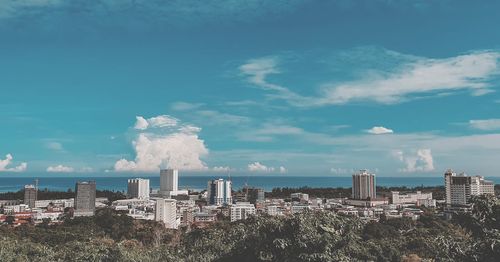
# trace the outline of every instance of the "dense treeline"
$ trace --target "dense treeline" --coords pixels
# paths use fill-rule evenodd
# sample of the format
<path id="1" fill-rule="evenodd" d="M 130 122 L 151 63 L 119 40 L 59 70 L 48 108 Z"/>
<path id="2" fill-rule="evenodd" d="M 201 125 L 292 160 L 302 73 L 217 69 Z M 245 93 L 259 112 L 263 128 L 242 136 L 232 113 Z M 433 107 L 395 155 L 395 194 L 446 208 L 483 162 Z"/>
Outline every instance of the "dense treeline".
<path id="1" fill-rule="evenodd" d="M 330 212 L 304 213 L 289 217 L 258 217 L 232 223 L 222 222 L 208 228 L 194 230 L 189 232 L 166 230 L 158 222 L 133 220 L 126 216 L 115 213 L 107 209 L 101 210 L 92 218 L 67 219 L 64 224 L 55 226 L 44 225 L 36 227 L 30 226 L 11 228 L 6 226 L 0 227 L 0 256 L 3 261 L 200 261 L 408 261 L 420 261 L 419 258 L 435 261 L 497 261 L 500 256 L 500 203 L 495 197 L 481 197 L 473 199 L 473 213 L 459 216 L 450 222 L 435 216 L 431 213 L 424 214 L 418 222 L 407 219 L 383 219 L 379 222 L 365 222 L 356 218 L 338 215 Z"/>
<path id="2" fill-rule="evenodd" d="M 274 188 L 271 192 L 267 192 L 266 195 L 268 197 L 281 198 L 289 198 L 291 193 L 301 192 L 304 193 L 309 194 L 310 197 L 329 198 L 343 198 L 351 196 L 351 188 L 344 188 L 340 187 L 334 188 L 312 188 L 308 187 L 292 188 L 285 187 L 283 188 Z M 380 196 L 389 197 L 391 191 L 397 191 L 404 192 L 413 191 L 432 192 L 435 199 L 444 199 L 444 193 L 445 191 L 444 186 L 429 186 L 407 187 L 406 186 L 400 187 L 385 187 L 377 186 L 377 194 Z"/>
<path id="3" fill-rule="evenodd" d="M 38 190 L 37 199 L 40 200 L 63 199 L 75 198 L 75 192 L 70 189 L 67 191 L 50 191 L 45 189 L 43 190 Z M 107 200 L 114 201 L 120 199 L 125 199 L 126 195 L 120 191 L 100 190 L 96 190 L 96 197 L 105 197 L 109 199 Z M 24 190 L 20 190 L 16 192 L 8 192 L 0 193 L 0 200 L 24 200 Z"/>

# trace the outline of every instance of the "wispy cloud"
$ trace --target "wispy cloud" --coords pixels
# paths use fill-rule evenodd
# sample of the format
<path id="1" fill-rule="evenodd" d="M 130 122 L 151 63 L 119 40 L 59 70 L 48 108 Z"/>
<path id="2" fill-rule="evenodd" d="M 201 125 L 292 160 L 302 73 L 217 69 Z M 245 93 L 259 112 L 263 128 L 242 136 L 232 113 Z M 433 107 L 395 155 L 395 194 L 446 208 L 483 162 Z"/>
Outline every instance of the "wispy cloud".
<path id="1" fill-rule="evenodd" d="M 471 95 L 478 96 L 493 92 L 490 81 L 499 74 L 499 66 L 500 52 L 494 51 L 477 51 L 471 53 L 448 58 L 437 59 L 421 57 L 416 57 L 399 54 L 403 58 L 385 72 L 373 69 L 366 72 L 360 79 L 346 82 L 324 84 L 313 94 L 301 95 L 287 87 L 269 81 L 268 77 L 272 75 L 281 74 L 278 57 L 267 57 L 249 60 L 239 67 L 240 72 L 245 76 L 248 82 L 269 92 L 268 97 L 276 99 L 282 99 L 295 106 L 304 107 L 335 105 L 364 101 L 386 104 L 400 103 L 411 100 L 423 95 L 432 96 L 438 96 L 444 94 L 448 94 L 462 90 L 469 91 Z M 395 52 L 391 52 L 391 56 L 395 56 Z"/>
<path id="2" fill-rule="evenodd" d="M 72 167 L 61 165 L 57 165 L 55 166 L 51 166 L 47 167 L 46 171 L 50 173 L 71 173 L 75 171 L 76 170 Z"/>
<path id="3" fill-rule="evenodd" d="M 500 119 L 485 119 L 483 120 L 470 120 L 469 123 L 470 127 L 475 129 L 488 131 L 495 130 L 500 130 Z"/>

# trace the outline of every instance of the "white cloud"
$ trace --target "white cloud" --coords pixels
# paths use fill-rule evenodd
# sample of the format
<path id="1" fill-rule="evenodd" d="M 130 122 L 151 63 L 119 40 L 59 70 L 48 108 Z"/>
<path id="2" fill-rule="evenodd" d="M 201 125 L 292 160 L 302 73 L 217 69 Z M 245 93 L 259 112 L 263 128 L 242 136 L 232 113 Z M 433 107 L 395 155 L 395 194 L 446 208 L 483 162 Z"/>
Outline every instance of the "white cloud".
<path id="1" fill-rule="evenodd" d="M 1 158 L 0 161 L 0 172 L 22 172 L 26 170 L 27 168 L 27 163 L 25 162 L 23 162 L 17 166 L 13 167 L 7 167 L 10 166 L 12 163 L 13 157 L 11 154 L 7 154 L 3 160 Z"/>
<path id="2" fill-rule="evenodd" d="M 366 131 L 367 132 L 371 134 L 379 135 L 382 134 L 392 134 L 394 130 L 386 128 L 382 126 L 374 126 L 374 127 Z"/>
<path id="3" fill-rule="evenodd" d="M 353 169 L 337 168 L 331 168 L 330 171 L 331 173 L 338 174 L 351 174 L 355 172 L 355 170 Z"/>
<path id="4" fill-rule="evenodd" d="M 47 172 L 56 173 L 71 173 L 75 171 L 76 170 L 72 167 L 65 166 L 61 165 L 56 165 L 58 166 L 49 166 L 46 170 Z"/>
<path id="5" fill-rule="evenodd" d="M 4 18 L 14 16 L 20 11 L 24 9 L 55 6 L 59 5 L 63 0 L 7 0 L 5 1 L 0 1 L 0 18 Z"/>
<path id="6" fill-rule="evenodd" d="M 176 102 L 171 105 L 171 109 L 175 110 L 176 111 L 189 111 L 197 109 L 202 106 L 203 106 L 203 103 L 194 103 L 180 102 Z"/>
<path id="7" fill-rule="evenodd" d="M 498 75 L 500 53 L 493 51 L 481 51 L 449 58 L 436 59 L 421 57 L 413 57 L 409 60 L 407 55 L 398 54 L 406 60 L 395 65 L 396 69 L 381 71 L 370 71 L 365 73 L 361 79 L 349 82 L 325 84 L 318 90 L 320 94 L 313 96 L 302 96 L 286 87 L 267 81 L 269 75 L 282 73 L 278 66 L 278 60 L 274 57 L 268 57 L 249 60 L 239 68 L 241 73 L 245 76 L 249 82 L 268 91 L 272 92 L 268 97 L 286 100 L 290 105 L 306 107 L 342 104 L 358 101 L 370 101 L 385 104 L 394 104 L 417 98 L 418 95 L 437 95 L 448 94 L 462 90 L 468 90 L 474 96 L 482 95 L 492 92 L 490 81 L 493 77 Z"/>
<path id="8" fill-rule="evenodd" d="M 255 172 L 272 172 L 276 169 L 273 167 L 269 167 L 264 165 L 259 162 L 256 162 L 248 164 L 248 171 Z"/>
<path id="9" fill-rule="evenodd" d="M 213 171 L 218 172 L 228 172 L 232 170 L 230 167 L 226 166 L 216 166 L 212 168 Z"/>
<path id="10" fill-rule="evenodd" d="M 47 148 L 55 151 L 64 151 L 64 149 L 61 143 L 52 141 L 51 142 L 47 142 L 46 145 Z"/>
<path id="11" fill-rule="evenodd" d="M 205 145 L 203 140 L 198 137 L 198 133 L 202 130 L 200 128 L 192 125 L 182 124 L 177 119 L 164 115 L 145 120 L 143 117 L 136 117 L 141 124 L 136 129 L 140 130 L 133 142 L 134 149 L 136 155 L 134 160 L 121 159 L 116 162 L 114 166 L 114 171 L 138 171 L 153 172 L 163 168 L 174 168 L 184 170 L 201 170 L 207 168 L 205 163 L 200 159 L 208 154 L 208 150 Z M 145 122 L 138 119 L 144 119 L 148 124 L 144 124 Z"/>
<path id="12" fill-rule="evenodd" d="M 470 120 L 469 123 L 470 127 L 475 128 L 473 129 L 486 130 L 488 131 L 493 130 L 500 130 L 500 119 L 486 119 L 484 120 Z"/>
<path id="13" fill-rule="evenodd" d="M 141 130 L 145 130 L 149 128 L 155 128 L 172 127 L 176 126 L 178 123 L 178 119 L 165 115 L 159 115 L 161 116 L 154 117 L 147 119 L 141 116 L 136 116 L 136 122 L 134 128 L 134 129 Z"/>
<path id="14" fill-rule="evenodd" d="M 434 162 L 432 154 L 430 149 L 417 149 L 416 155 L 412 155 L 408 156 L 403 151 L 399 150 L 394 151 L 394 156 L 406 165 L 406 167 L 399 170 L 402 172 L 428 172 L 434 170 Z"/>
<path id="15" fill-rule="evenodd" d="M 253 172 L 271 173 L 272 172 L 286 173 L 289 171 L 283 166 L 281 166 L 277 168 L 269 166 L 267 166 L 259 162 L 255 162 L 254 163 L 250 163 L 247 167 L 248 171 Z"/>
<path id="16" fill-rule="evenodd" d="M 136 122 L 134 128 L 138 130 L 144 130 L 148 128 L 149 124 L 147 120 L 144 117 L 140 116 L 136 116 Z"/>

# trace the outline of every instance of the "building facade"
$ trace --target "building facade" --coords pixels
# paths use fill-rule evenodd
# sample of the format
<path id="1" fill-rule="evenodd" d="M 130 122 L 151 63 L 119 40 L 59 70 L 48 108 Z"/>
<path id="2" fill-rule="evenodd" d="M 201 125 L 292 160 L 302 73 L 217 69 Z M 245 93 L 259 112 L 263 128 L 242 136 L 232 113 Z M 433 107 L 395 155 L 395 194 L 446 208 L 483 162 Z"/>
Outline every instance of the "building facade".
<path id="1" fill-rule="evenodd" d="M 230 214 L 231 222 L 235 221 L 249 218 L 251 216 L 256 214 L 256 210 L 254 205 L 248 202 L 240 202 L 233 205 L 232 204 Z"/>
<path id="2" fill-rule="evenodd" d="M 216 206 L 225 205 L 231 205 L 232 203 L 232 182 L 228 180 L 226 182 L 222 179 L 218 179 L 216 180 L 212 180 L 208 182 L 208 186 L 207 190 L 208 194 L 207 198 L 210 205 L 218 205 Z"/>
<path id="3" fill-rule="evenodd" d="M 178 229 L 177 220 L 177 207 L 176 205 L 177 201 L 173 199 L 165 199 L 161 198 L 156 200 L 155 211 L 155 219 L 156 221 L 160 221 L 164 223 L 166 228 L 174 229 Z"/>
<path id="4" fill-rule="evenodd" d="M 423 193 L 420 191 L 418 191 L 410 193 L 401 194 L 400 192 L 396 191 L 392 191 L 391 194 L 391 203 L 394 204 L 398 205 L 407 204 L 424 205 L 424 202 L 428 204 L 429 202 L 423 200 L 432 200 L 433 198 L 432 194 L 431 192 L 427 193 Z"/>
<path id="5" fill-rule="evenodd" d="M 128 179 L 127 195 L 132 198 L 147 199 L 149 198 L 150 188 L 150 180 L 148 179 L 136 178 L 134 179 Z"/>
<path id="6" fill-rule="evenodd" d="M 24 204 L 28 205 L 30 209 L 31 208 L 34 208 L 37 198 L 37 188 L 33 185 L 25 185 L 24 190 Z"/>
<path id="7" fill-rule="evenodd" d="M 446 202 L 447 205 L 456 206 L 464 206 L 469 205 L 470 198 L 473 196 L 485 194 L 494 194 L 494 182 L 486 180 L 481 176 L 469 176 L 463 173 L 457 174 L 451 170 L 447 170 L 444 175 L 445 182 Z"/>
<path id="8" fill-rule="evenodd" d="M 178 187 L 178 170 L 174 169 L 162 169 L 160 172 L 160 189 L 159 194 L 164 197 L 170 197 L 180 195 L 188 195 L 188 191 L 186 190 L 179 190 Z"/>
<path id="9" fill-rule="evenodd" d="M 94 215 L 95 210 L 96 194 L 96 185 L 95 181 L 89 181 L 85 182 L 77 182 L 75 188 L 76 196 L 74 205 L 75 211 L 74 216 L 90 216 Z"/>
<path id="10" fill-rule="evenodd" d="M 360 173 L 353 174 L 352 179 L 352 199 L 361 199 L 376 198 L 376 189 L 375 174 L 370 173 L 366 170 L 360 170 Z"/>

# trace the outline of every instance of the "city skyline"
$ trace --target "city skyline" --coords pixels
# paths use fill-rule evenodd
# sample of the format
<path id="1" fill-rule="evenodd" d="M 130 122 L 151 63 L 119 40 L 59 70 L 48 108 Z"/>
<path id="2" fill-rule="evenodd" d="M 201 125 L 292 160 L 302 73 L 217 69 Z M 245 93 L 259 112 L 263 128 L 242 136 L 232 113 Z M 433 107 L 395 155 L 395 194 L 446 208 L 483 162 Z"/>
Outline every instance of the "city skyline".
<path id="1" fill-rule="evenodd" d="M 213 177 L 232 175 L 260 175 L 349 176 L 361 169 L 368 169 L 380 176 L 440 176 L 449 168 L 472 175 L 499 176 L 500 128 L 500 96 L 498 92 L 500 75 L 500 34 L 496 28 L 500 20 L 494 13 L 500 6 L 497 2 L 470 3 L 466 1 L 443 2 L 409 1 L 337 1 L 317 3 L 310 1 L 263 1 L 195 3 L 189 0 L 158 6 L 156 1 L 134 3 L 103 0 L 93 4 L 86 1 L 28 1 L 0 2 L 0 67 L 2 78 L 0 82 L 0 176 L 35 175 L 64 176 L 157 174 L 160 168 L 175 168 L 189 174 L 208 174 Z"/>

